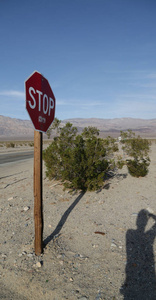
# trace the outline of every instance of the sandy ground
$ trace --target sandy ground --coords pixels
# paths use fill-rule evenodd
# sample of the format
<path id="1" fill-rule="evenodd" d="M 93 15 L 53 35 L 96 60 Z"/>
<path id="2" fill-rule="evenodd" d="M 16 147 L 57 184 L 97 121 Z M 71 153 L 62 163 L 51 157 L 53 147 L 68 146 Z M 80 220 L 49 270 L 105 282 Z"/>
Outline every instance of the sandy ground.
<path id="1" fill-rule="evenodd" d="M 151 150 L 151 163 L 148 175 L 144 178 L 134 178 L 129 175 L 125 167 L 114 177 L 105 182 L 104 188 L 99 192 L 76 193 L 71 195 L 68 191 L 64 191 L 61 185 L 47 179 L 43 176 L 44 245 L 44 254 L 38 257 L 34 253 L 33 186 L 33 159 L 8 164 L 0 165 L 0 216 L 1 220 L 0 237 L 0 299 L 18 299 L 22 300 L 29 299 L 52 299 L 56 300 L 67 299 L 71 300 L 80 299 L 93 299 L 97 300 L 104 299 L 156 299 L 155 266 L 156 243 L 155 239 L 156 231 L 154 217 L 156 213 L 156 144 L 153 144 Z M 153 214 L 149 218 L 145 231 L 143 223 L 146 219 L 143 209 Z M 137 229 L 136 222 L 141 214 L 141 220 Z"/>

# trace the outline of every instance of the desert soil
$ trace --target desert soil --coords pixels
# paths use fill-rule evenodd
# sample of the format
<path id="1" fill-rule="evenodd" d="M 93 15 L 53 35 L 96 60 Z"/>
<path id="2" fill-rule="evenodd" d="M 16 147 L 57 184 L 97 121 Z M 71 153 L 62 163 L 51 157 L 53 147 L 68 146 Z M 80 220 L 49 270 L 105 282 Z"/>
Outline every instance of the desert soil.
<path id="1" fill-rule="evenodd" d="M 77 192 L 71 194 L 63 190 L 63 186 L 57 182 L 47 180 L 44 172 L 43 181 L 44 245 L 44 253 L 40 256 L 35 256 L 34 251 L 33 182 L 33 159 L 0 165 L 0 203 L 0 216 L 1 220 L 0 237 L 0 299 L 15 300 L 37 299 L 58 300 L 67 299 L 72 300 L 99 299 L 155 299 L 155 291 L 148 274 L 145 286 L 149 286 L 148 298 L 144 297 L 143 288 L 138 279 L 138 297 L 133 295 L 133 282 L 130 278 L 126 293 L 124 286 L 127 258 L 125 234 L 131 229 L 136 230 L 136 222 L 139 211 L 145 209 L 156 215 L 156 144 L 152 144 L 150 157 L 151 161 L 148 175 L 143 178 L 134 178 L 129 175 L 125 166 L 113 177 L 106 181 L 103 190 L 96 192 L 88 192 L 84 194 Z M 150 244 L 154 255 L 153 264 L 153 269 L 155 265 L 156 242 Z M 149 218 L 146 233 L 155 223 L 153 218 Z M 137 261 L 132 266 L 137 273 Z M 155 271 L 151 270 L 151 276 L 155 276 Z M 152 230 L 155 234 L 155 226 Z M 139 273 L 140 279 L 143 274 Z M 139 240 L 137 245 L 139 249 Z"/>

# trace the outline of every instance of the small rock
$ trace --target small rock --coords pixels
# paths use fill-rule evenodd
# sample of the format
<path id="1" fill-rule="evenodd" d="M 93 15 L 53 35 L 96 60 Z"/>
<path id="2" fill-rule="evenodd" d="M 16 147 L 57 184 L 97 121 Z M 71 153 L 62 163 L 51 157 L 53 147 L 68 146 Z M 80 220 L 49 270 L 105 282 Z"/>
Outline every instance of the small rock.
<path id="1" fill-rule="evenodd" d="M 31 253 L 27 254 L 28 257 L 31 258 L 33 257 L 33 253 Z"/>
<path id="2" fill-rule="evenodd" d="M 117 247 L 117 246 L 113 241 L 111 244 L 111 247 Z"/>
<path id="3" fill-rule="evenodd" d="M 22 251 L 22 255 L 26 255 L 28 253 L 26 251 Z"/>
<path id="4" fill-rule="evenodd" d="M 10 197 L 9 199 L 8 197 L 8 201 L 10 201 L 14 199 L 14 197 Z"/>
<path id="5" fill-rule="evenodd" d="M 103 200 L 99 200 L 98 202 L 99 204 L 103 204 L 105 202 Z"/>
<path id="6" fill-rule="evenodd" d="M 41 262 L 37 262 L 35 266 L 38 268 L 41 268 L 42 264 L 41 266 Z"/>
<path id="7" fill-rule="evenodd" d="M 28 206 L 24 207 L 23 209 L 25 212 L 29 210 L 31 208 Z"/>
<path id="8" fill-rule="evenodd" d="M 100 246 L 93 244 L 92 247 L 94 248 L 98 248 Z"/>
<path id="9" fill-rule="evenodd" d="M 149 212 L 147 213 L 154 214 L 153 208 L 152 210 L 149 206 L 146 210 Z"/>
<path id="10" fill-rule="evenodd" d="M 85 259 L 85 260 L 89 258 L 86 256 L 81 255 L 83 254 L 75 254 L 74 257 L 76 258 Z"/>
<path id="11" fill-rule="evenodd" d="M 74 257 L 77 258 L 81 256 L 79 254 L 75 254 Z"/>
<path id="12" fill-rule="evenodd" d="M 72 283 L 73 282 L 73 278 L 72 277 L 69 279 Z"/>
<path id="13" fill-rule="evenodd" d="M 6 258 L 8 256 L 6 254 L 2 254 L 2 258 Z"/>

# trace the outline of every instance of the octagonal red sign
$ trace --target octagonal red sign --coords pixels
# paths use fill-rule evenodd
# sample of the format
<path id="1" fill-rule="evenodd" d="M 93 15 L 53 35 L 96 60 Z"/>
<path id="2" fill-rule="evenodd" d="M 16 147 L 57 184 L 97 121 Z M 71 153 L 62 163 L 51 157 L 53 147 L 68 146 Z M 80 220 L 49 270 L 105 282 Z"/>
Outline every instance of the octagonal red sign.
<path id="1" fill-rule="evenodd" d="M 55 97 L 47 79 L 40 73 L 36 71 L 35 70 L 25 82 L 26 102 L 26 108 L 28 112 L 34 126 L 36 130 L 43 132 L 46 132 L 53 121 L 54 120 L 55 112 L 55 101 L 56 103 Z"/>

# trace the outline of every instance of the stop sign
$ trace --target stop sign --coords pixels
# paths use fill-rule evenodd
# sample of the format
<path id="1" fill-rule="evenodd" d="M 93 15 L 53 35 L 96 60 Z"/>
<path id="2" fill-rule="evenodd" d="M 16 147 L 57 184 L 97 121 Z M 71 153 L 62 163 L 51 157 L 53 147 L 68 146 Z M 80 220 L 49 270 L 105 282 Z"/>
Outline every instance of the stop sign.
<path id="1" fill-rule="evenodd" d="M 47 79 L 40 73 L 36 71 L 35 70 L 25 82 L 26 102 L 26 108 L 36 130 L 43 132 L 46 132 L 53 121 L 54 120 L 55 112 L 55 98 L 52 90 Z"/>

